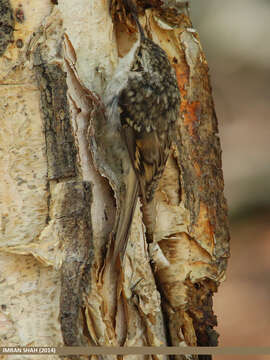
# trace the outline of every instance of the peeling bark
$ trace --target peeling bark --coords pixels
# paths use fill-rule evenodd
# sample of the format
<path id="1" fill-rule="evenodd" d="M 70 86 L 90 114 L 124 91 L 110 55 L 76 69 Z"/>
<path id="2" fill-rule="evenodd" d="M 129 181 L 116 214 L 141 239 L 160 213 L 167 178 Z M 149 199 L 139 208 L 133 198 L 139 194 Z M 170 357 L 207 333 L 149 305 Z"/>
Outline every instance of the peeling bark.
<path id="1" fill-rule="evenodd" d="M 193 29 L 184 4 L 175 9 L 167 8 L 165 2 L 149 2 L 147 4 L 155 9 L 146 11 L 146 16 L 140 20 L 145 22 L 145 28 L 153 39 L 165 49 L 177 73 L 181 95 L 181 117 L 179 121 L 179 132 L 175 142 L 175 146 L 168 163 L 157 193 L 157 224 L 155 230 L 155 244 L 150 245 L 150 253 L 154 263 L 153 268 L 157 285 L 162 296 L 161 301 L 169 327 L 168 344 L 177 345 L 185 343 L 189 345 L 213 346 L 217 345 L 217 335 L 213 329 L 217 322 L 212 309 L 212 296 L 224 274 L 229 254 L 228 239 L 227 208 L 223 193 L 223 177 L 221 167 L 221 154 L 216 119 L 209 81 L 208 68 L 196 31 Z M 115 8 L 115 13 L 120 21 L 124 21 L 125 15 L 119 15 L 119 9 Z M 129 31 L 132 31 L 132 24 L 128 23 Z"/>
<path id="2" fill-rule="evenodd" d="M 225 274 L 229 252 L 229 239 L 226 202 L 224 198 L 220 143 L 207 65 L 196 31 L 192 27 L 186 1 L 166 0 L 137 0 L 140 19 L 148 36 L 165 50 L 176 72 L 181 96 L 181 105 L 178 129 L 167 165 L 155 196 L 155 208 L 152 214 L 154 236 L 152 245 L 147 242 L 140 198 L 135 198 L 136 206 L 133 215 L 126 200 L 133 192 L 137 180 L 118 124 L 111 122 L 109 109 L 104 104 L 106 90 L 120 57 L 126 56 L 137 38 L 136 28 L 120 1 L 113 0 L 110 9 L 106 1 L 70 0 L 68 8 L 63 0 L 56 2 L 35 0 L 17 8 L 14 1 L 1 2 L 8 7 L 0 8 L 5 15 L 0 30 L 1 35 L 4 22 L 8 24 L 6 36 L 0 43 L 1 92 L 0 105 L 3 113 L 0 137 L 1 142 L 0 165 L 3 175 L 1 182 L 1 257 L 3 264 L 11 262 L 6 272 L 8 295 L 0 314 L 5 319 L 10 345 L 45 345 L 150 346 L 216 346 L 218 336 L 214 329 L 217 321 L 212 308 L 212 298 Z M 30 277 L 40 279 L 36 269 L 49 279 L 46 283 L 53 294 L 52 300 L 36 289 L 39 305 L 53 303 L 46 309 L 53 315 L 54 323 L 48 321 L 52 335 L 43 339 L 30 334 L 24 317 L 21 324 L 27 335 L 20 335 L 18 328 L 19 313 L 11 305 L 14 296 L 22 300 L 22 307 L 29 311 L 27 296 L 17 295 L 18 287 L 11 284 L 8 276 L 24 254 L 28 260 Z M 131 230 L 122 266 L 115 266 L 111 258 L 115 234 L 120 224 L 130 218 Z M 178 355 L 179 359 L 198 359 L 195 355 Z M 29 289 L 29 280 L 22 280 L 16 272 L 16 278 Z M 39 8 L 36 18 L 31 18 L 32 6 Z M 42 332 L 42 324 L 35 322 L 36 333 Z M 19 30 L 13 33 L 14 21 Z M 140 359 L 139 354 L 126 357 Z M 158 354 L 155 359 L 166 358 Z M 5 292 L 5 282 L 1 286 Z"/>
<path id="3" fill-rule="evenodd" d="M 77 165 L 77 153 L 74 134 L 72 128 L 68 99 L 66 74 L 62 69 L 63 61 L 62 45 L 59 38 L 55 42 L 57 46 L 55 55 L 61 63 L 57 65 L 47 56 L 47 34 L 56 30 L 62 30 L 62 22 L 54 22 L 54 17 L 44 33 L 39 35 L 38 42 L 34 51 L 34 66 L 41 96 L 41 111 L 43 115 L 46 150 L 48 165 L 48 177 L 50 194 L 49 203 L 48 223 L 55 223 L 54 231 L 59 231 L 59 241 L 62 253 L 61 270 L 60 321 L 64 344 L 71 346 L 87 345 L 84 334 L 85 321 L 82 311 L 84 304 L 83 298 L 89 287 L 90 279 L 90 268 L 93 255 L 91 213 L 92 194 L 90 181 L 81 181 L 79 174 L 81 173 L 79 162 Z"/>

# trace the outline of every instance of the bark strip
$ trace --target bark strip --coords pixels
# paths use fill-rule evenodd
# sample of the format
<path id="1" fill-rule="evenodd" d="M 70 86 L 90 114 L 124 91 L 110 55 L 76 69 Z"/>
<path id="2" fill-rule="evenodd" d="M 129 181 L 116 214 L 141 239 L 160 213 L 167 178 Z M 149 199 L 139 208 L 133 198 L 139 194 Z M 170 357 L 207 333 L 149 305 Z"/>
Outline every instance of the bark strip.
<path id="1" fill-rule="evenodd" d="M 63 183 L 61 190 L 61 197 L 58 201 L 60 206 L 58 215 L 61 220 L 62 233 L 64 250 L 65 255 L 61 269 L 61 285 L 60 308 L 60 317 L 61 327 L 65 345 L 71 346 L 87 344 L 83 334 L 84 324 L 84 318 L 81 312 L 83 305 L 83 296 L 88 290 L 90 269 L 92 257 L 92 233 L 90 207 L 91 201 L 91 185 L 87 182 L 70 182 Z"/>
<path id="2" fill-rule="evenodd" d="M 61 70 L 60 66 L 53 64 L 42 64 L 35 66 L 37 78 L 41 91 L 41 104 L 44 117 L 44 124 L 46 143 L 48 166 L 48 176 L 49 180 L 70 177 L 74 177 L 76 174 L 76 151 L 74 138 L 71 127 L 69 116 L 69 109 L 67 99 L 67 95 L 66 74 Z M 36 61 L 39 56 L 38 50 L 35 55 Z"/>

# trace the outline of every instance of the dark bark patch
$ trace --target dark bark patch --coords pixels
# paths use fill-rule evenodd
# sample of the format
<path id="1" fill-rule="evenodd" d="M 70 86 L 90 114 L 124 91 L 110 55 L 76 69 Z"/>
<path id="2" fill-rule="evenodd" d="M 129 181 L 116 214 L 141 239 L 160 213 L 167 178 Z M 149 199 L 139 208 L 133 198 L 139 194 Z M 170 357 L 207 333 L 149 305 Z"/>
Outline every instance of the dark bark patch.
<path id="1" fill-rule="evenodd" d="M 196 283 L 192 283 L 190 280 L 186 280 L 184 284 L 188 286 L 188 298 L 189 302 L 187 314 L 193 319 L 193 324 L 197 339 L 197 346 L 218 346 L 218 333 L 213 329 L 217 324 L 217 320 L 212 308 L 213 306 L 213 300 L 212 302 L 213 293 L 217 291 L 217 284 L 213 281 L 209 279 L 198 281 Z M 204 359 L 211 359 L 211 357 L 207 357 Z"/>
<path id="2" fill-rule="evenodd" d="M 17 48 L 21 48 L 25 45 L 24 44 L 22 39 L 18 39 L 16 42 L 16 43 Z"/>
<path id="3" fill-rule="evenodd" d="M 65 183 L 60 201 L 63 210 L 58 212 L 57 217 L 61 224 L 61 235 L 63 239 L 64 254 L 65 255 L 61 270 L 60 318 L 61 328 L 64 341 L 64 344 L 68 346 L 85 345 L 85 340 L 81 332 L 84 320 L 81 315 L 81 311 L 83 304 L 83 294 L 89 291 L 88 286 L 90 283 L 89 276 L 89 272 L 93 256 L 92 241 L 91 209 L 92 195 L 90 183 L 88 182 L 69 181 Z"/>
<path id="4" fill-rule="evenodd" d="M 70 120 L 69 109 L 67 97 L 67 92 L 66 75 L 58 65 L 52 64 L 45 64 L 41 63 L 35 67 L 37 80 L 41 91 L 41 104 L 44 120 L 44 127 L 46 142 L 46 147 L 48 163 L 48 179 L 53 180 L 76 176 L 76 150 L 74 137 Z M 41 54 L 36 54 L 37 58 Z"/>
<path id="5" fill-rule="evenodd" d="M 1 0 L 0 3 L 0 56 L 3 56 L 4 52 L 5 52 L 9 44 L 9 43 L 13 41 L 14 25 L 15 22 L 14 19 L 12 8 L 10 4 L 9 0 Z"/>

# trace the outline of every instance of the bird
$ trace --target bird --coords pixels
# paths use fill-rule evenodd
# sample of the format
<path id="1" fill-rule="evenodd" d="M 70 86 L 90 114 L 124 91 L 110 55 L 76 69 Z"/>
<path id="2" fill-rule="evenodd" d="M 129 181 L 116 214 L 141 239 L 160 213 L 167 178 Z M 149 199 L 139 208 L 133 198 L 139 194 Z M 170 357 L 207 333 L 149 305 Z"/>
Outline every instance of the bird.
<path id="1" fill-rule="evenodd" d="M 131 0 L 123 0 L 126 11 L 130 13 L 136 23 L 139 33 L 139 39 L 130 51 L 120 62 L 119 68 L 109 87 L 110 101 L 113 105 L 121 124 L 121 129 L 131 162 L 139 183 L 139 191 L 143 205 L 146 209 L 153 201 L 154 195 L 165 167 L 176 130 L 176 125 L 180 109 L 180 93 L 174 68 L 171 65 L 167 55 L 163 49 L 146 35 L 140 23 L 135 5 Z M 129 218 L 129 223 L 124 225 L 129 228 L 125 231 L 121 231 L 122 239 L 119 239 L 116 248 L 116 254 L 125 252 L 131 222 Z M 151 215 L 148 211 L 143 217 L 146 227 Z M 132 216 L 136 203 L 133 196 L 133 201 L 130 205 L 134 207 L 129 216 Z"/>

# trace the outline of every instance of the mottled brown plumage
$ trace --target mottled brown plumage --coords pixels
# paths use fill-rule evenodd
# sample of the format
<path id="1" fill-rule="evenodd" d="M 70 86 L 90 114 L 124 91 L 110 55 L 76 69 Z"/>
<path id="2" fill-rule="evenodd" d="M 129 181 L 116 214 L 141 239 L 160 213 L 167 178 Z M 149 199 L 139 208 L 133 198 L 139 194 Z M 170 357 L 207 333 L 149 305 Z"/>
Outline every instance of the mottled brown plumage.
<path id="1" fill-rule="evenodd" d="M 118 222 L 115 233 L 113 260 L 115 262 L 118 257 L 122 260 L 126 247 L 133 215 L 136 206 L 138 190 L 137 176 L 143 203 L 143 220 L 146 226 L 148 241 L 152 241 L 155 223 L 155 205 L 153 200 L 154 194 L 165 167 L 175 130 L 175 126 L 180 108 L 180 95 L 175 73 L 165 52 L 151 40 L 146 37 L 138 19 L 135 6 L 131 0 L 122 0 L 127 13 L 132 15 L 140 33 L 140 38 L 125 57 L 121 59 L 113 78 L 106 89 L 105 103 L 108 109 L 109 121 L 117 124 L 120 118 L 123 133 L 132 164 L 136 174 L 133 180 L 131 172 L 124 180 L 125 186 L 124 200 L 122 200 Z"/>
<path id="2" fill-rule="evenodd" d="M 167 160 L 178 115 L 180 106 L 180 96 L 175 74 L 174 70 L 171 66 L 165 52 L 156 44 L 151 40 L 142 35 L 140 44 L 135 54 L 134 62 L 130 70 L 128 81 L 126 86 L 122 90 L 119 96 L 118 104 L 120 108 L 120 117 L 124 132 L 128 149 L 134 168 L 139 179 L 141 191 L 144 201 L 148 202 L 152 200 L 154 193 L 164 169 Z"/>

